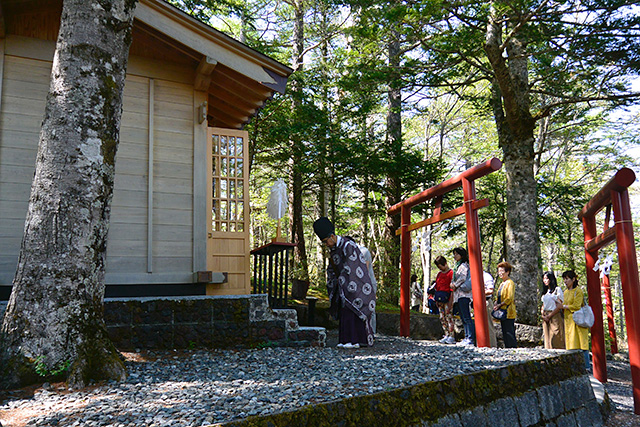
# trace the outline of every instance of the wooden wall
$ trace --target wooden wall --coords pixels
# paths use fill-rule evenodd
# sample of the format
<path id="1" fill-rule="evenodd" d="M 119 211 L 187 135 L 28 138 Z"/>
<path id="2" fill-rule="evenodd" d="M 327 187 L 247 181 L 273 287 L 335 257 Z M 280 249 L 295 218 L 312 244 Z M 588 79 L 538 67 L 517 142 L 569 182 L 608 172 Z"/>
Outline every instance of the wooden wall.
<path id="1" fill-rule="evenodd" d="M 163 66 L 150 60 L 132 57 L 129 61 L 129 73 L 126 80 L 120 143 L 116 159 L 116 173 L 107 256 L 107 284 L 187 283 L 192 282 L 194 242 L 193 180 L 194 174 L 194 112 L 193 70 L 167 64 Z M 49 82 L 54 45 L 50 42 L 22 37 L 9 36 L 4 50 L 0 108 L 0 284 L 10 284 L 14 275 L 26 214 L 40 129 Z"/>
<path id="2" fill-rule="evenodd" d="M 163 80 L 129 75 L 126 82 L 121 131 L 121 140 L 116 162 L 116 176 L 107 254 L 107 283 L 122 284 L 151 282 L 158 283 L 176 283 L 192 281 L 193 202 L 193 88 L 187 85 Z"/>
<path id="3" fill-rule="evenodd" d="M 42 121 L 47 93 L 51 66 L 50 62 L 17 57 L 5 54 L 3 67 L 2 96 L 0 107 L 0 284 L 7 284 L 12 282 L 15 273 L 20 246 L 22 238 L 35 162 L 40 126 Z"/>

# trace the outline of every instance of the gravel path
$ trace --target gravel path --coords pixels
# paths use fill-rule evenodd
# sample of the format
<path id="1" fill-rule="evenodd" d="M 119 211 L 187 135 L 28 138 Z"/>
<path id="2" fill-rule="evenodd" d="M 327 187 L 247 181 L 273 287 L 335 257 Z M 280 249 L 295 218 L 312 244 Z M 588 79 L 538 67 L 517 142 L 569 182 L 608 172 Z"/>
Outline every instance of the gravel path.
<path id="1" fill-rule="evenodd" d="M 640 416 L 633 413 L 634 406 L 632 392 L 632 385 L 630 367 L 627 354 L 622 353 L 612 359 L 607 361 L 607 367 L 608 381 L 605 385 L 608 394 L 615 405 L 615 410 L 610 417 L 606 425 L 608 427 L 636 427 L 640 426 Z"/>
<path id="2" fill-rule="evenodd" d="M 289 410 L 304 405 L 381 391 L 480 370 L 494 368 L 521 361 L 548 357 L 552 352 L 540 349 L 482 349 L 439 344 L 431 341 L 417 341 L 396 337 L 379 336 L 373 348 L 348 350 L 334 348 L 271 348 L 235 351 L 199 351 L 126 353 L 129 376 L 125 382 L 104 384 L 77 391 L 66 390 L 63 384 L 46 385 L 35 390 L 33 397 L 25 397 L 16 391 L 0 405 L 0 419 L 5 426 L 199 426 L 255 415 Z"/>

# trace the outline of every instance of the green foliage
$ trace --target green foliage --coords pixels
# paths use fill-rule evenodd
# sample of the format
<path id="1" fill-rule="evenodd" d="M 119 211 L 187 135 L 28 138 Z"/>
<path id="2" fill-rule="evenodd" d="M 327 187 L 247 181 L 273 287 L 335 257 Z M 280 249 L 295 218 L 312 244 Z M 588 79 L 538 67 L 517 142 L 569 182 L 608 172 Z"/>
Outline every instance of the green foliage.
<path id="1" fill-rule="evenodd" d="M 383 241 L 388 197 L 394 194 L 386 179 L 391 176 L 399 180 L 401 197 L 407 197 L 492 157 L 502 158 L 491 95 L 494 73 L 484 50 L 487 22 L 492 8 L 502 16 L 505 35 L 523 42 L 528 63 L 529 103 L 536 125 L 533 147 L 538 196 L 538 221 L 544 270 L 584 269 L 582 231 L 576 213 L 620 166 L 635 166 L 638 161 L 623 153 L 626 147 L 638 146 L 637 120 L 631 116 L 625 123 L 613 108 L 637 101 L 629 92 L 629 76 L 638 72 L 638 15 L 627 1 L 535 2 L 345 1 L 316 0 L 304 3 L 305 65 L 289 78 L 289 87 L 301 89 L 276 96 L 262 108 L 249 125 L 251 152 L 251 210 L 253 247 L 266 243 L 275 235 L 276 222 L 264 213 L 270 187 L 277 178 L 287 179 L 295 168 L 303 177 L 303 221 L 307 245 L 312 289 L 324 290 L 323 251 L 312 231 L 311 224 L 321 213 L 334 218 L 339 234 L 351 235 L 371 249 L 378 278 L 384 261 L 393 258 L 395 249 Z M 193 0 L 178 2 L 209 23 L 284 63 L 291 63 L 294 9 L 291 3 L 277 0 L 225 1 L 214 5 Z M 488 198 L 491 204 L 479 212 L 484 266 L 490 272 L 505 256 L 507 202 L 504 192 L 506 180 L 503 170 L 476 181 L 477 199 Z M 466 243 L 464 218 L 460 217 L 433 226 L 431 254 L 449 256 L 452 248 Z M 391 86 L 402 89 L 402 133 L 399 146 L 390 147 L 387 123 L 387 91 Z M 381 301 L 397 304 L 398 284 L 379 284 Z M 445 196 L 442 210 L 450 210 L 463 204 L 460 190 Z M 413 210 L 413 222 L 432 215 L 434 205 L 428 203 Z M 398 65 L 390 65 L 388 45 L 395 40 L 400 45 Z M 290 217 L 280 220 L 284 236 L 288 235 Z M 509 67 L 512 60 L 508 47 L 504 53 Z"/>
<path id="2" fill-rule="evenodd" d="M 264 341 L 256 344 L 255 347 L 257 349 L 261 349 L 272 348 L 277 347 L 277 343 L 272 341 Z"/>
<path id="3" fill-rule="evenodd" d="M 71 365 L 71 361 L 62 361 L 52 368 L 48 368 L 45 362 L 44 356 L 40 356 L 36 358 L 34 368 L 37 374 L 44 378 L 53 377 L 57 377 L 67 373 Z"/>

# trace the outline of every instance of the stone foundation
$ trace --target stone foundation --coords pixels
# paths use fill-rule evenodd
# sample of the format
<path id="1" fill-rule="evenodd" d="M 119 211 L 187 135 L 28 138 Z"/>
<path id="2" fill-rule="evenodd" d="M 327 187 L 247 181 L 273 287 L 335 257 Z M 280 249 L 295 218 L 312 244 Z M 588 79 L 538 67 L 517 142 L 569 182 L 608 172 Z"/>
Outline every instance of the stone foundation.
<path id="1" fill-rule="evenodd" d="M 104 308 L 104 316 L 110 338 L 118 349 L 124 350 L 145 349 L 244 348 L 267 346 L 325 346 L 326 332 L 324 328 L 310 327 L 299 327 L 295 310 L 289 309 L 269 309 L 266 295 L 242 295 L 236 296 L 151 297 L 145 298 L 105 299 Z"/>

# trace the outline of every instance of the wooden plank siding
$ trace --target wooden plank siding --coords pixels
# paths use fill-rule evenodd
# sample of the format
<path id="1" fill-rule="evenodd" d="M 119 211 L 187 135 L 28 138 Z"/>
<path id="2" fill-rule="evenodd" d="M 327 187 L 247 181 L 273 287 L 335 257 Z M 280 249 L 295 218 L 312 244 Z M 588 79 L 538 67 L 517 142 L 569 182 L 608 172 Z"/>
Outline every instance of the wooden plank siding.
<path id="1" fill-rule="evenodd" d="M 116 172 L 107 255 L 106 284 L 149 283 L 187 283 L 192 281 L 193 265 L 193 201 L 194 92 L 184 76 L 193 76 L 193 72 L 179 73 L 174 66 L 165 68 L 164 76 L 170 79 L 179 75 L 178 81 L 164 80 L 157 64 L 140 58 L 131 58 L 132 70 L 154 75 L 153 210 L 152 248 L 153 274 L 147 274 L 147 233 L 149 102 L 149 76 L 128 74 L 125 86 L 119 148 L 116 159 Z M 0 284 L 10 284 L 14 275 L 25 221 L 41 123 L 49 84 L 53 44 L 42 41 L 27 40 L 23 37 L 8 36 L 9 54 L 4 55 L 0 120 L 0 242 Z"/>
<path id="2" fill-rule="evenodd" d="M 128 75 L 125 87 L 121 139 L 116 162 L 116 177 L 110 230 L 107 254 L 107 284 L 142 283 L 146 277 L 150 283 L 174 282 L 178 274 L 184 281 L 190 281 L 192 272 L 193 212 L 192 208 L 193 192 L 193 119 L 192 102 L 193 90 L 191 86 L 157 79 L 153 80 L 153 108 L 149 110 L 149 78 Z M 148 148 L 149 123 L 153 124 L 153 168 L 152 195 L 148 194 L 149 153 Z M 151 235 L 148 234 L 148 199 L 152 200 Z M 151 266 L 147 261 L 149 238 L 151 242 Z M 153 111 L 153 120 L 149 121 L 149 111 Z"/>
<path id="3" fill-rule="evenodd" d="M 51 66 L 50 62 L 21 58 L 5 54 L 3 63 L 2 96 L 0 116 L 0 284 L 10 284 L 15 273 L 25 222 L 31 185 L 35 168 L 35 163 L 40 127 L 43 118 Z"/>

